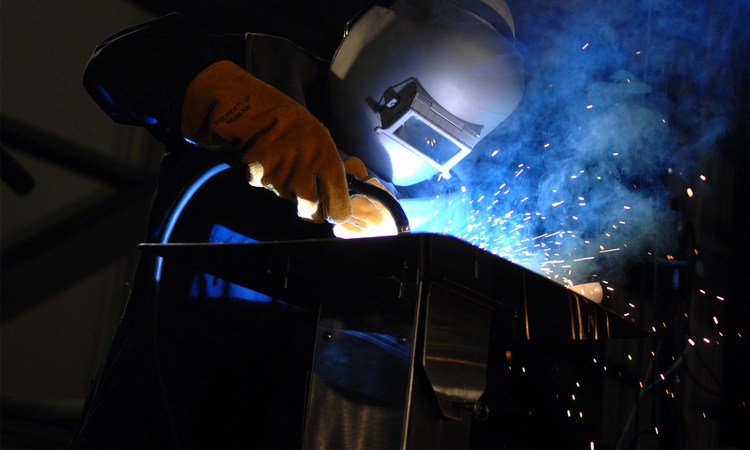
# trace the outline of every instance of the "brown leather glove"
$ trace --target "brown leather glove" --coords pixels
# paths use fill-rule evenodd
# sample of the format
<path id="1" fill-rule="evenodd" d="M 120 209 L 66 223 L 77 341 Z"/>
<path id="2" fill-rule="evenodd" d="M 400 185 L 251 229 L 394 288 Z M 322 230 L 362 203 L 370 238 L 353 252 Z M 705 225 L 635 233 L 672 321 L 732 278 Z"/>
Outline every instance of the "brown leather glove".
<path id="1" fill-rule="evenodd" d="M 350 219 L 352 210 L 343 164 L 327 129 L 301 105 L 286 95 L 254 77 L 232 62 L 225 60 L 214 63 L 196 76 L 187 89 L 183 105 L 181 131 L 183 136 L 198 143 L 211 146 L 229 142 L 248 166 L 248 181 L 252 186 L 268 188 L 279 196 L 296 202 L 299 217 L 316 221 L 327 220 L 332 223 L 344 223 Z"/>
<path id="2" fill-rule="evenodd" d="M 398 231 L 395 222 L 390 213 L 381 202 L 374 200 L 362 195 L 356 194 L 351 197 L 351 201 L 353 210 L 351 220 L 334 226 L 334 234 L 338 237 L 344 239 L 396 235 Z M 347 173 L 354 175 L 360 180 L 381 188 L 392 195 L 376 178 L 369 176 L 365 165 L 357 158 L 349 158 L 344 162 Z"/>

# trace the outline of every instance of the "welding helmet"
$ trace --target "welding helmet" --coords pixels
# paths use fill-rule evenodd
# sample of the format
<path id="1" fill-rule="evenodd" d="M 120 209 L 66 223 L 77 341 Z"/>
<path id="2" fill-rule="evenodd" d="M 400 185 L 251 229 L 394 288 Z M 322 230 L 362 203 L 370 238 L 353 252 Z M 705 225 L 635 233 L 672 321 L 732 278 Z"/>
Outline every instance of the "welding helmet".
<path id="1" fill-rule="evenodd" d="M 348 155 L 359 157 L 372 172 L 395 185 L 408 186 L 431 178 L 438 173 L 449 179 L 452 167 L 472 151 L 475 145 L 512 113 L 521 99 L 524 85 L 522 58 L 513 45 L 515 32 L 512 18 L 504 0 L 398 0 L 388 7 L 376 6 L 351 22 L 332 61 L 329 82 L 333 120 L 331 128 L 340 150 Z"/>

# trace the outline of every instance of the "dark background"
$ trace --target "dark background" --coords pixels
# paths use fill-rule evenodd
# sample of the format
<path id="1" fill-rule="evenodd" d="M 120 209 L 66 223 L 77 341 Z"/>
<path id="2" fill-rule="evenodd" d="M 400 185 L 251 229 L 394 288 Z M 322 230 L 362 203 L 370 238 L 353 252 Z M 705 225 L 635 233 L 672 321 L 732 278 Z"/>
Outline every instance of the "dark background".
<path id="1" fill-rule="evenodd" d="M 674 261 L 662 258 L 622 261 L 623 284 L 604 302 L 622 314 L 632 302 L 639 308 L 630 315 L 638 325 L 656 332 L 644 340 L 587 343 L 495 342 L 490 360 L 491 372 L 485 399 L 493 411 L 488 421 L 475 424 L 475 447 L 541 448 L 613 448 L 748 448 L 748 438 L 748 212 L 748 59 L 746 33 L 738 33 L 704 2 L 695 1 L 677 11 L 653 11 L 651 33 L 675 44 L 654 52 L 649 73 L 655 90 L 675 106 L 700 97 L 701 107 L 671 110 L 677 130 L 670 135 L 670 141 L 698 142 L 702 136 L 691 132 L 721 109 L 729 118 L 708 148 L 679 153 L 690 145 L 665 149 L 710 180 L 691 198 L 684 194 L 690 180 L 660 173 L 676 221 L 665 221 L 666 235 L 674 236 Z M 134 259 L 133 245 L 140 241 L 159 146 L 147 136 L 124 131 L 99 116 L 75 82 L 56 85 L 65 72 L 80 73 L 92 46 L 127 25 L 178 10 L 212 33 L 256 31 L 286 37 L 325 58 L 332 58 L 348 19 L 373 5 L 373 1 L 267 1 L 129 0 L 80 3 L 74 7 L 63 2 L 3 2 L 3 149 L 37 180 L 30 194 L 20 195 L 3 183 L 2 309 L 3 345 L 2 427 L 3 447 L 58 447 L 65 439 L 121 310 Z M 620 11 L 607 3 L 561 5 L 545 1 L 509 1 L 530 81 L 535 81 L 545 49 L 552 47 L 550 29 L 565 30 L 571 22 L 590 26 L 593 35 L 646 33 L 639 22 L 596 19 Z M 683 41 L 683 34 L 658 35 L 658 31 L 678 26 L 679 18 L 691 24 L 690 32 L 712 42 L 722 42 L 721 35 L 733 40 L 727 60 L 709 59 Z M 64 53 L 34 53 L 62 45 L 77 49 L 77 58 L 63 58 Z M 736 2 L 736 20 L 747 19 L 747 2 Z M 533 115 L 533 99 L 525 98 L 519 110 Z M 546 9 L 556 11 L 555 20 L 538 20 Z M 12 166 L 3 154 L 3 178 Z M 60 193 L 67 187 L 76 194 Z"/>

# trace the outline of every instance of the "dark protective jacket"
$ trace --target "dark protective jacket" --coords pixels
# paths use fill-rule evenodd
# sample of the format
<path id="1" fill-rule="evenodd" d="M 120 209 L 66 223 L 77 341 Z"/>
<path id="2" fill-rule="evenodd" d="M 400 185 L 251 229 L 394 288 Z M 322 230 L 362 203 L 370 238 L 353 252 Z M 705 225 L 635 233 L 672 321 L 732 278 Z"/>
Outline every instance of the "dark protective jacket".
<path id="1" fill-rule="evenodd" d="M 94 448 L 233 447 L 300 447 L 306 380 L 315 328 L 315 315 L 167 260 L 157 270 L 152 259 L 144 256 L 138 266 L 129 301 L 108 353 L 89 393 L 71 446 Z M 113 120 L 128 125 L 143 126 L 166 145 L 148 225 L 147 241 L 160 242 L 168 232 L 170 242 L 265 241 L 332 237 L 330 225 L 310 223 L 297 218 L 295 204 L 246 183 L 244 166 L 233 152 L 222 149 L 206 150 L 187 141 L 179 134 L 181 109 L 187 85 L 202 69 L 219 60 L 229 59 L 309 108 L 314 114 L 320 111 L 327 64 L 287 40 L 259 34 L 211 36 L 180 15 L 174 14 L 120 32 L 98 46 L 87 65 L 83 84 L 93 99 Z M 190 198 L 172 230 L 164 224 L 183 192 L 207 169 L 220 163 L 231 166 L 205 181 Z M 153 281 L 158 271 L 160 282 L 156 292 Z"/>

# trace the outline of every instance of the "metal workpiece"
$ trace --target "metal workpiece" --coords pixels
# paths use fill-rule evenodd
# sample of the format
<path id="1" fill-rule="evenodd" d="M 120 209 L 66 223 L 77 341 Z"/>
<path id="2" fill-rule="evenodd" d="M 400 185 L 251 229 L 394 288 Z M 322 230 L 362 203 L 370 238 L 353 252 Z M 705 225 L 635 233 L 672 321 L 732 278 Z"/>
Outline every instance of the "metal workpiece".
<path id="1" fill-rule="evenodd" d="M 481 305 L 474 300 L 441 287 L 439 283 L 405 284 L 400 296 L 381 296 L 375 282 L 360 290 L 369 294 L 349 298 L 350 286 L 345 284 L 340 289 L 322 296 L 319 317 L 320 340 L 316 345 L 303 445 L 307 448 L 352 448 L 461 447 L 466 445 L 477 403 L 485 388 L 489 323 L 493 306 Z"/>
<path id="2" fill-rule="evenodd" d="M 413 345 L 417 323 L 418 298 L 408 295 L 398 298 L 398 291 L 383 295 L 383 290 L 370 283 L 366 293 L 354 298 L 348 296 L 346 283 L 341 289 L 322 296 L 319 315 L 319 329 L 323 338 L 316 343 L 303 443 L 304 448 L 360 448 L 365 447 L 400 448 L 407 416 L 414 349 Z M 330 332 L 332 339 L 325 338 Z"/>
<path id="3" fill-rule="evenodd" d="M 426 305 L 422 354 L 422 364 L 442 413 L 447 418 L 461 420 L 463 405 L 476 403 L 484 392 L 487 375 L 487 356 L 491 313 L 492 309 L 454 295 L 433 285 Z"/>
<path id="4" fill-rule="evenodd" d="M 306 448 L 466 448 L 470 441 L 472 421 L 486 418 L 490 408 L 479 401 L 486 388 L 489 339 L 541 339 L 570 340 L 642 337 L 648 333 L 598 304 L 546 278 L 457 239 L 448 236 L 406 233 L 391 237 L 350 240 L 331 239 L 289 242 L 226 244 L 142 244 L 141 250 L 288 302 L 290 305 L 318 312 L 318 325 L 309 385 L 302 444 Z"/>
<path id="5" fill-rule="evenodd" d="M 598 339 L 643 337 L 649 334 L 628 320 L 575 292 L 526 268 L 510 262 L 450 236 L 427 234 L 405 233 L 397 236 L 351 240 L 329 239 L 258 243 L 211 244 L 201 243 L 142 244 L 138 247 L 144 252 L 176 260 L 180 263 L 306 309 L 317 310 L 322 291 L 349 282 L 352 296 L 357 297 L 358 293 L 376 288 L 400 299 L 407 285 L 415 286 L 422 281 L 439 281 L 443 289 L 470 297 L 474 301 L 501 309 L 503 314 L 513 319 L 514 339 Z"/>

